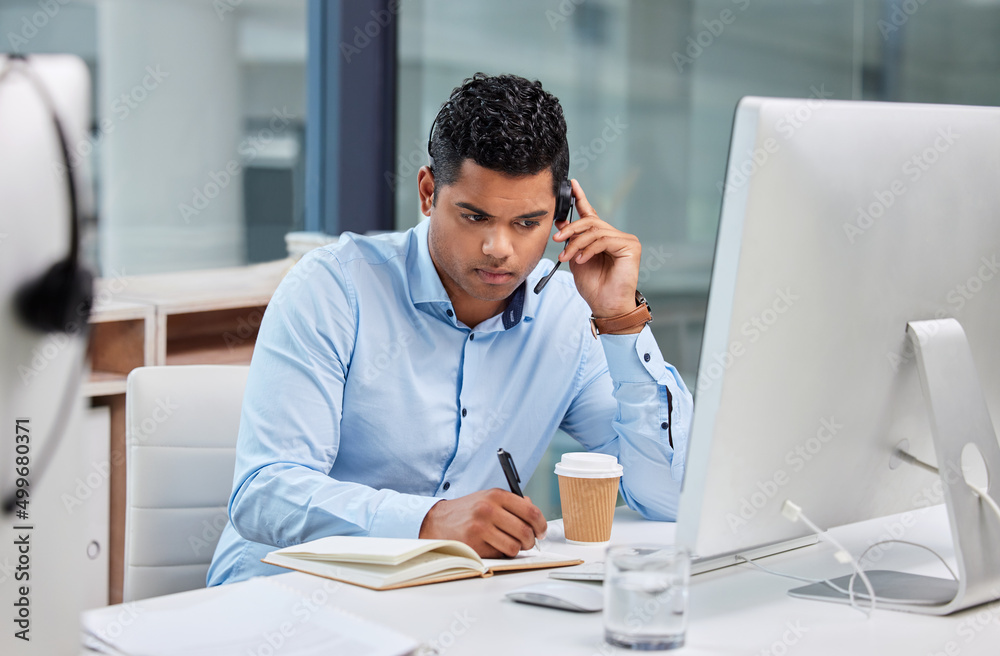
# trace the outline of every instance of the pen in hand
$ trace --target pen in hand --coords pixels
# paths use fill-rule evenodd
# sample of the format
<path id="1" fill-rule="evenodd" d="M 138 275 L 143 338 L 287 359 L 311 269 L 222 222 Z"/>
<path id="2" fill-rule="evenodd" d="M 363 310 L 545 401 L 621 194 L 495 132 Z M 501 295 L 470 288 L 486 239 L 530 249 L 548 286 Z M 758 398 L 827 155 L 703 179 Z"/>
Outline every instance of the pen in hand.
<path id="1" fill-rule="evenodd" d="M 520 497 L 524 497 L 519 485 L 520 479 L 515 466 L 511 455 L 502 448 L 499 448 L 497 454 L 503 471 L 507 480 L 510 491 Z"/>
<path id="2" fill-rule="evenodd" d="M 513 460 L 512 456 L 501 447 L 497 452 L 501 467 L 507 480 L 510 491 L 520 497 L 524 496 L 520 487 L 520 478 Z M 536 537 L 534 548 L 541 552 L 540 544 L 540 540 Z"/>

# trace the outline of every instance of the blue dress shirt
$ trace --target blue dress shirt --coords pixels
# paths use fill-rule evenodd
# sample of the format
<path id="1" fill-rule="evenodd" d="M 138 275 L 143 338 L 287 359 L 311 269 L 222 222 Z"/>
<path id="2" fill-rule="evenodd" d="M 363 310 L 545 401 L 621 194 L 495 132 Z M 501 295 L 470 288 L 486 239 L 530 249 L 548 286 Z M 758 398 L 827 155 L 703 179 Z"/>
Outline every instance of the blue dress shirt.
<path id="1" fill-rule="evenodd" d="M 471 328 L 459 322 L 431 259 L 427 245 L 428 221 L 408 231 L 368 238 L 345 232 L 336 244 L 309 252 L 281 282 L 261 322 L 243 403 L 229 516 L 207 577 L 208 586 L 287 571 L 258 561 L 271 550 L 330 535 L 417 537 L 425 515 L 436 502 L 507 484 L 495 453 L 500 446 L 512 454 L 524 481 L 534 472 L 557 428 L 564 430 L 588 450 L 616 455 L 625 470 L 620 489 L 627 504 L 650 519 L 675 519 L 692 407 L 691 395 L 674 367 L 665 363 L 648 326 L 638 334 L 593 337 L 588 320 L 591 310 L 576 290 L 571 273 L 559 271 L 539 296 L 529 290 L 554 265 L 543 259 L 512 297 L 505 311 Z"/>

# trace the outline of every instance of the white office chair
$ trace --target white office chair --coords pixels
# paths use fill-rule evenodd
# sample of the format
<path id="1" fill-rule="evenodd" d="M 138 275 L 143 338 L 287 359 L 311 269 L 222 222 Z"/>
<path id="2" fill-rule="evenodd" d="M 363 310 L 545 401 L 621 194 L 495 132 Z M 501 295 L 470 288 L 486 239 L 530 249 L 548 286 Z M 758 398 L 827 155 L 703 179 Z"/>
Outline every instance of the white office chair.
<path id="1" fill-rule="evenodd" d="M 127 378 L 126 403 L 126 506 L 123 601 L 129 601 L 203 587 L 216 544 L 227 521 L 227 508 L 234 473 L 235 451 L 242 401 L 248 370 L 246 366 L 194 365 L 145 367 L 134 369 Z"/>

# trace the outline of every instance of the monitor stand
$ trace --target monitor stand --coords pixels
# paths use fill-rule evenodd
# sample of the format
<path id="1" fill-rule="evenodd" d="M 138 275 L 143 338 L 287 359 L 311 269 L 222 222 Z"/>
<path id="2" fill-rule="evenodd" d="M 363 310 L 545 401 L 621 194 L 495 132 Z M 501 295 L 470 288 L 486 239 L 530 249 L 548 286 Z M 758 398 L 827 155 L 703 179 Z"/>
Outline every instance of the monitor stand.
<path id="1" fill-rule="evenodd" d="M 908 322 L 907 333 L 914 347 L 923 396 L 927 404 L 938 466 L 941 476 L 958 569 L 958 581 L 881 570 L 868 572 L 876 597 L 877 607 L 926 614 L 941 615 L 1000 599 L 1000 517 L 967 485 L 962 467 L 963 450 L 978 450 L 988 472 L 1000 477 L 1000 449 L 966 336 L 957 319 L 945 319 Z M 848 603 L 848 598 L 823 584 L 815 584 L 788 591 L 792 596 Z M 868 592 L 858 578 L 854 584 L 856 603 L 865 604 Z M 996 486 L 988 484 L 987 489 L 992 500 L 1000 502 Z M 906 600 L 910 603 L 881 602 L 878 597 Z M 848 576 L 834 581 L 846 590 Z"/>

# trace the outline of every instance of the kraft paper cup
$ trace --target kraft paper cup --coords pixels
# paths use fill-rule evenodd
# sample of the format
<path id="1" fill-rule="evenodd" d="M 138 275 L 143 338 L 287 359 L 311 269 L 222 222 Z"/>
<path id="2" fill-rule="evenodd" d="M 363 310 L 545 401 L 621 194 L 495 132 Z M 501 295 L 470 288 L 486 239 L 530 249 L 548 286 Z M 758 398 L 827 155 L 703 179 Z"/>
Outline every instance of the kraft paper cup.
<path id="1" fill-rule="evenodd" d="M 591 545 L 609 542 L 622 467 L 614 456 L 596 453 L 566 453 L 555 467 L 555 472 L 558 478 L 566 541 L 573 544 Z"/>

